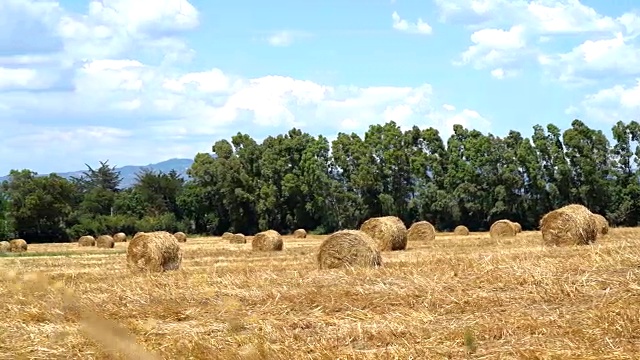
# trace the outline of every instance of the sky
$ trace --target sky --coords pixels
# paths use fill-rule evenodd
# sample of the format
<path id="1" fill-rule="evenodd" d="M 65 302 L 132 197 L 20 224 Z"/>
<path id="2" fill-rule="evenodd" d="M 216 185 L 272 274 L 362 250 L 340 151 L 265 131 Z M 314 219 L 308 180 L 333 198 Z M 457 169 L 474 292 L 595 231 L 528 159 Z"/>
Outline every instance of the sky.
<path id="1" fill-rule="evenodd" d="M 333 139 L 340 132 L 363 134 L 371 124 L 381 124 L 392 120 L 404 127 L 438 128 L 446 142 L 454 123 L 503 137 L 512 129 L 530 137 L 533 125 L 553 123 L 565 130 L 575 117 L 608 135 L 614 122 L 640 120 L 640 3 L 636 0 L 599 1 L 555 0 L 378 0 L 358 1 L 330 0 L 315 1 L 107 0 L 1 0 L 0 13 L 0 176 L 14 169 L 30 169 L 39 173 L 74 171 L 107 159 L 111 165 L 144 165 L 172 158 L 193 158 L 197 152 L 210 152 L 213 142 L 243 132 L 258 140 L 285 132 L 294 127 Z"/>

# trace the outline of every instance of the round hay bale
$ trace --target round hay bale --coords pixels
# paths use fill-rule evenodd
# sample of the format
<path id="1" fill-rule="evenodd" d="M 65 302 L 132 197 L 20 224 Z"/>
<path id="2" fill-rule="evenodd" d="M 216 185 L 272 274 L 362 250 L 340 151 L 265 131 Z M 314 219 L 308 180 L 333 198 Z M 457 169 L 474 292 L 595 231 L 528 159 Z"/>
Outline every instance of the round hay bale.
<path id="1" fill-rule="evenodd" d="M 87 235 L 85 236 L 83 236 L 78 239 L 78 245 L 81 246 L 95 246 L 96 242 L 96 240 L 93 236 Z"/>
<path id="2" fill-rule="evenodd" d="M 230 241 L 234 236 L 234 234 L 230 232 L 224 232 L 221 237 L 223 241 Z"/>
<path id="3" fill-rule="evenodd" d="M 125 242 L 127 241 L 127 237 L 125 233 L 121 232 L 117 233 L 118 234 L 113 235 L 113 238 L 114 242 Z"/>
<path id="4" fill-rule="evenodd" d="M 259 233 L 254 236 L 252 240 L 252 250 L 261 251 L 279 251 L 283 250 L 283 242 L 282 237 L 277 231 L 273 230 L 268 230 Z"/>
<path id="5" fill-rule="evenodd" d="M 517 222 L 512 222 L 513 225 L 515 229 L 516 233 L 520 233 L 522 232 L 522 228 L 520 224 Z"/>
<path id="6" fill-rule="evenodd" d="M 332 234 L 323 241 L 319 248 L 317 255 L 317 261 L 320 269 L 329 269 L 345 267 L 377 267 L 382 266 L 382 260 L 380 252 L 377 248 L 376 242 L 367 233 L 357 230 L 342 230 Z"/>
<path id="7" fill-rule="evenodd" d="M 27 242 L 23 239 L 14 239 L 10 241 L 9 240 L 10 248 L 10 252 L 18 253 L 22 252 L 26 252 L 28 248 Z"/>
<path id="8" fill-rule="evenodd" d="M 395 216 L 385 216 L 383 217 L 376 217 L 368 219 L 361 225 L 360 230 L 368 234 L 376 242 L 376 246 L 379 251 L 388 251 L 405 250 L 407 245 L 407 230 L 402 220 Z"/>
<path id="9" fill-rule="evenodd" d="M 556 246 L 565 245 L 585 245 L 590 244 L 596 241 L 598 230 L 598 225 L 596 219 L 591 211 L 583 205 L 571 204 L 552 211 L 544 215 L 540 221 L 540 228 L 542 235 L 544 244 Z"/>
<path id="10" fill-rule="evenodd" d="M 436 232 L 435 228 L 432 224 L 427 221 L 419 221 L 413 224 L 412 224 L 407 233 L 407 241 L 434 241 Z"/>
<path id="11" fill-rule="evenodd" d="M 470 233 L 469 229 L 465 226 L 464 225 L 460 225 L 456 227 L 453 232 L 456 235 L 465 236 L 470 234 Z"/>
<path id="12" fill-rule="evenodd" d="M 230 244 L 246 244 L 247 241 L 245 235 L 244 235 L 240 233 L 237 233 L 235 234 L 228 238 Z"/>
<path id="13" fill-rule="evenodd" d="M 177 239 L 177 241 L 182 243 L 187 241 L 187 235 L 183 232 L 177 232 L 172 235 Z"/>
<path id="14" fill-rule="evenodd" d="M 96 246 L 99 248 L 114 248 L 115 244 L 114 239 L 109 235 L 100 235 L 96 240 Z"/>
<path id="15" fill-rule="evenodd" d="M 603 215 L 597 214 L 594 213 L 594 217 L 596 221 L 597 225 L 598 235 L 604 235 L 608 234 L 609 230 L 609 225 L 607 220 Z"/>
<path id="16" fill-rule="evenodd" d="M 7 241 L 1 241 L 0 244 L 0 253 L 5 253 L 10 251 L 11 247 L 10 243 Z"/>
<path id="17" fill-rule="evenodd" d="M 490 237 L 492 238 L 511 237 L 515 237 L 517 233 L 515 225 L 510 220 L 502 219 L 503 220 L 498 220 L 491 225 L 490 230 Z"/>
<path id="18" fill-rule="evenodd" d="M 306 230 L 302 229 L 298 229 L 293 232 L 293 236 L 294 238 L 298 238 L 303 239 L 307 237 L 307 233 Z"/>
<path id="19" fill-rule="evenodd" d="M 144 234 L 144 232 L 135 232 L 137 233 L 133 236 L 135 237 L 141 234 Z"/>
<path id="20" fill-rule="evenodd" d="M 165 231 L 154 231 L 156 232 L 142 233 L 137 235 L 131 240 L 127 250 L 127 265 L 130 270 L 134 272 L 159 272 L 175 270 L 179 269 L 182 261 L 182 250 L 175 236 Z"/>

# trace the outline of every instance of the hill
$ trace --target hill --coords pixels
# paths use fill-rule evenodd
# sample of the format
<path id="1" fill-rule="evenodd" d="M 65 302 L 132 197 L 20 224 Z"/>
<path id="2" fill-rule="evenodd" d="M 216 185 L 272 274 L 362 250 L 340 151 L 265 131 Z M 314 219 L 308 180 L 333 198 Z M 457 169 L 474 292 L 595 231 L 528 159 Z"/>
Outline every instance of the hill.
<path id="1" fill-rule="evenodd" d="M 115 168 L 120 172 L 122 179 L 121 187 L 126 188 L 132 186 L 135 182 L 137 173 L 146 168 L 156 171 L 168 172 L 174 170 L 186 179 L 189 177 L 185 173 L 194 161 L 191 159 L 184 159 L 174 158 L 159 163 L 144 165 L 129 165 Z M 70 172 L 58 173 L 57 174 L 65 178 L 80 177 L 86 169 L 80 170 Z M 0 182 L 8 180 L 8 176 L 0 177 Z M 40 174 L 44 176 L 49 174 Z"/>

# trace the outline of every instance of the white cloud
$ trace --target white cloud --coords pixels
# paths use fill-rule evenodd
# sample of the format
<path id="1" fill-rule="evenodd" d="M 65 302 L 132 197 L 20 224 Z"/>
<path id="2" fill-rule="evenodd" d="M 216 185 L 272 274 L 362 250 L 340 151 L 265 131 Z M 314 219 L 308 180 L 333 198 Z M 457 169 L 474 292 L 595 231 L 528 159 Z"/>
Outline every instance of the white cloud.
<path id="1" fill-rule="evenodd" d="M 604 78 L 616 78 L 640 75 L 640 48 L 635 40 L 624 36 L 619 32 L 609 38 L 598 40 L 587 40 L 569 52 L 556 55 L 544 56 L 538 59 L 540 64 L 546 66 L 547 70 L 561 81 L 571 83 L 581 83 L 598 81 Z"/>
<path id="2" fill-rule="evenodd" d="M 404 19 L 403 20 L 395 10 L 392 14 L 393 25 L 391 26 L 395 29 L 399 31 L 410 33 L 428 35 L 432 33 L 432 27 L 428 23 L 424 21 L 420 17 L 414 24 Z"/>
<path id="3" fill-rule="evenodd" d="M 15 26 L 33 21 L 44 21 L 42 26 L 57 36 L 32 49 L 0 48 L 0 123 L 5 139 L 0 146 L 1 157 L 0 174 L 12 168 L 32 167 L 40 172 L 73 170 L 108 158 L 113 165 L 142 164 L 174 157 L 193 157 L 197 151 L 208 151 L 215 138 L 228 137 L 240 131 L 248 133 L 258 139 L 287 130 L 294 126 L 310 132 L 331 135 L 341 131 L 364 132 L 371 123 L 382 123 L 393 120 L 405 128 L 415 125 L 436 127 L 447 137 L 454 122 L 483 130 L 489 130 L 490 122 L 472 109 L 457 110 L 453 105 L 441 106 L 442 102 L 429 84 L 411 87 L 371 86 L 367 87 L 331 86 L 284 76 L 264 76 L 253 78 L 227 73 L 218 68 L 200 69 L 181 69 L 162 55 L 154 59 L 153 52 L 174 51 L 179 55 L 192 53 L 178 34 L 198 25 L 198 11 L 185 1 L 164 1 L 151 8 L 125 1 L 93 1 L 87 14 L 68 13 L 51 3 L 39 2 L 12 3 Z M 0 22 L 0 33 L 7 23 Z"/>
<path id="4" fill-rule="evenodd" d="M 275 33 L 271 35 L 271 36 L 267 38 L 267 42 L 272 46 L 279 47 L 286 47 L 292 45 L 296 40 L 311 36 L 308 33 L 300 31 L 283 30 Z"/>
<path id="5" fill-rule="evenodd" d="M 637 119 L 640 112 L 640 78 L 637 78 L 632 86 L 627 86 L 617 85 L 610 88 L 603 89 L 593 94 L 587 95 L 578 106 L 569 107 L 565 113 L 584 118 L 589 117 L 609 124 L 614 123 L 620 120 L 624 121 L 628 121 L 632 119 Z"/>
<path id="6" fill-rule="evenodd" d="M 440 18 L 444 21 L 463 24 L 474 31 L 469 38 L 473 44 L 454 63 L 471 65 L 477 69 L 489 69 L 496 78 L 501 78 L 499 69 L 508 70 L 515 74 L 533 60 L 538 59 L 538 65 L 542 66 L 551 77 L 563 81 L 575 81 L 590 77 L 606 75 L 624 75 L 637 74 L 633 69 L 639 47 L 636 38 L 640 33 L 640 20 L 635 13 L 629 12 L 616 18 L 600 14 L 594 9 L 576 0 L 537 0 L 533 1 L 517 0 L 434 0 L 440 11 Z M 566 43 L 567 35 L 572 35 L 570 39 L 584 42 L 565 54 L 547 50 L 556 38 Z"/>
<path id="7" fill-rule="evenodd" d="M 489 28 L 476 31 L 471 36 L 471 40 L 474 44 L 461 54 L 461 61 L 454 62 L 457 64 L 471 64 L 478 69 L 483 69 L 489 67 L 505 66 L 513 63 L 519 59 L 527 52 L 525 34 L 523 26 L 513 26 L 510 30 L 493 29 Z"/>

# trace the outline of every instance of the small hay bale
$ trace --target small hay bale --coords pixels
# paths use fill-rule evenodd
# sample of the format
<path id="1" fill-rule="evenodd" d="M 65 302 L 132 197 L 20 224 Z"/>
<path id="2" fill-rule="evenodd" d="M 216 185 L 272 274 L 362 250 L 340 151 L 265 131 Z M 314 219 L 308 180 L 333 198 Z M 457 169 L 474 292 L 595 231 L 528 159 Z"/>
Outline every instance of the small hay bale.
<path id="1" fill-rule="evenodd" d="M 176 270 L 180 268 L 182 257 L 182 250 L 175 236 L 165 231 L 154 231 L 156 232 L 142 233 L 137 235 L 131 240 L 127 250 L 127 266 L 133 272 L 160 272 Z"/>
<path id="2" fill-rule="evenodd" d="M 302 229 L 298 229 L 293 232 L 293 236 L 294 238 L 298 238 L 303 239 L 307 237 L 307 233 L 306 230 Z"/>
<path id="3" fill-rule="evenodd" d="M 378 267 L 382 266 L 382 259 L 376 243 L 367 233 L 357 230 L 342 230 L 332 234 L 323 241 L 319 248 L 317 255 L 317 261 L 320 269 L 331 269 L 345 267 Z"/>
<path id="4" fill-rule="evenodd" d="M 407 241 L 434 241 L 436 233 L 435 228 L 432 224 L 427 221 L 419 221 L 413 224 L 412 224 L 407 233 Z"/>
<path id="5" fill-rule="evenodd" d="M 83 236 L 78 239 L 78 245 L 81 246 L 95 246 L 96 242 L 96 240 L 93 236 L 87 235 L 85 236 Z"/>
<path id="6" fill-rule="evenodd" d="M 376 217 L 368 219 L 361 225 L 360 230 L 366 233 L 373 238 L 379 251 L 388 251 L 405 250 L 407 245 L 407 230 L 402 220 L 395 216 L 386 216 L 382 217 Z"/>
<path id="7" fill-rule="evenodd" d="M 283 250 L 283 242 L 282 237 L 277 231 L 273 230 L 268 230 L 259 233 L 254 236 L 252 242 L 252 250 L 261 251 L 279 251 Z"/>
<path id="8" fill-rule="evenodd" d="M 522 228 L 520 224 L 517 222 L 512 222 L 513 225 L 515 229 L 516 233 L 520 233 L 522 232 Z"/>
<path id="9" fill-rule="evenodd" d="M 597 225 L 598 235 L 604 235 L 608 234 L 609 230 L 609 225 L 608 221 L 603 215 L 597 214 L 594 213 L 594 217 L 596 221 Z"/>
<path id="10" fill-rule="evenodd" d="M 23 239 L 14 239 L 10 241 L 9 240 L 10 248 L 10 252 L 18 253 L 22 252 L 26 252 L 28 248 L 27 242 Z"/>
<path id="11" fill-rule="evenodd" d="M 245 235 L 240 233 L 235 233 L 237 234 L 234 234 L 230 237 L 228 237 L 229 243 L 234 244 L 246 244 L 246 239 Z"/>
<path id="12" fill-rule="evenodd" d="M 127 240 L 127 236 L 125 233 L 121 232 L 114 234 L 113 237 L 114 242 L 126 242 Z"/>
<path id="13" fill-rule="evenodd" d="M 177 232 L 172 235 L 178 240 L 176 241 L 183 243 L 187 241 L 187 235 L 183 232 Z"/>
<path id="14" fill-rule="evenodd" d="M 96 246 L 99 248 L 114 248 L 115 244 L 114 239 L 109 235 L 100 235 L 96 240 Z"/>
<path id="15" fill-rule="evenodd" d="M 11 247 L 10 243 L 7 241 L 1 241 L 0 244 L 0 253 L 5 253 L 10 251 Z"/>
<path id="16" fill-rule="evenodd" d="M 493 238 L 511 237 L 515 237 L 517 233 L 514 223 L 509 220 L 503 219 L 502 220 L 498 220 L 493 223 L 490 228 L 490 237 Z"/>
<path id="17" fill-rule="evenodd" d="M 234 236 L 234 234 L 230 232 L 224 232 L 221 237 L 223 241 L 230 241 Z"/>
<path id="18" fill-rule="evenodd" d="M 598 225 L 596 219 L 591 211 L 583 205 L 571 204 L 552 211 L 544 215 L 540 221 L 540 228 L 545 245 L 559 246 L 564 245 L 585 245 L 590 244 L 596 241 L 598 230 Z"/>
<path id="19" fill-rule="evenodd" d="M 455 235 L 464 236 L 469 235 L 470 233 L 469 229 L 465 226 L 464 225 L 460 225 L 456 227 L 453 232 Z"/>

